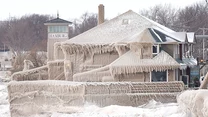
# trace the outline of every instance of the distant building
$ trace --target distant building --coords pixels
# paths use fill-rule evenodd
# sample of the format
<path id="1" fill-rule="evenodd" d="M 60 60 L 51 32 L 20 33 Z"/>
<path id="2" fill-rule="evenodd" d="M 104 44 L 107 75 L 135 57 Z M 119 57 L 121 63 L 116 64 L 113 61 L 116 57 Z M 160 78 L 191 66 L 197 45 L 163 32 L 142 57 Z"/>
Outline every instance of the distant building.
<path id="1" fill-rule="evenodd" d="M 68 21 L 67 21 L 60 18 L 59 19 L 59 14 L 57 14 L 57 18 L 55 19 L 50 20 L 46 22 L 45 23 L 45 24 L 48 28 L 48 37 L 47 48 L 48 56 L 47 54 L 48 60 L 49 61 L 54 60 L 54 46 L 55 42 L 59 42 L 65 41 L 68 39 L 69 39 L 68 33 L 69 31 L 69 25 L 73 23 Z"/>

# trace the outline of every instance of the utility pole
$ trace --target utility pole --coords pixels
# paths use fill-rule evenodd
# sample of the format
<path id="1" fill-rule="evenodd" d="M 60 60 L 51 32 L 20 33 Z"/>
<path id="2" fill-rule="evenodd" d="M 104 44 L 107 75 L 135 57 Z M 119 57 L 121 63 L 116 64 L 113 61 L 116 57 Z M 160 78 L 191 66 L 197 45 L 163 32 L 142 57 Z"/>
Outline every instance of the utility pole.
<path id="1" fill-rule="evenodd" d="M 203 38 L 203 62 L 205 59 L 205 38 Z M 208 28 L 198 28 L 203 31 L 203 35 L 205 35 L 205 34 L 208 29 Z M 203 67 L 203 77 L 205 74 L 205 69 Z"/>

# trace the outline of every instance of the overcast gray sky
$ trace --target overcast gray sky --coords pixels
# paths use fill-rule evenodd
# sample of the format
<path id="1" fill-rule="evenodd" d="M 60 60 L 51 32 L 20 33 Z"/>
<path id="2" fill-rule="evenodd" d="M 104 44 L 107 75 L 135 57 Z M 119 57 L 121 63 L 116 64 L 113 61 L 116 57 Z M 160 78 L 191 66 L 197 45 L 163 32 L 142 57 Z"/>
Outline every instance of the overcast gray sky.
<path id="1" fill-rule="evenodd" d="M 97 13 L 97 9 L 99 4 L 103 4 L 105 7 L 105 14 L 106 18 L 110 19 L 118 15 L 131 9 L 132 10 L 136 12 L 138 12 L 142 9 L 146 9 L 153 6 L 157 4 L 172 4 L 172 6 L 178 8 L 187 6 L 197 2 L 203 1 L 205 4 L 205 0 L 0 0 L 0 20 L 4 20 L 9 18 L 9 16 L 14 17 L 20 17 L 26 14 L 34 14 L 32 13 L 41 14 L 47 14 L 56 16 L 58 10 L 61 18 L 69 20 L 70 19 L 79 18 L 83 13 L 88 12 L 93 13 Z"/>

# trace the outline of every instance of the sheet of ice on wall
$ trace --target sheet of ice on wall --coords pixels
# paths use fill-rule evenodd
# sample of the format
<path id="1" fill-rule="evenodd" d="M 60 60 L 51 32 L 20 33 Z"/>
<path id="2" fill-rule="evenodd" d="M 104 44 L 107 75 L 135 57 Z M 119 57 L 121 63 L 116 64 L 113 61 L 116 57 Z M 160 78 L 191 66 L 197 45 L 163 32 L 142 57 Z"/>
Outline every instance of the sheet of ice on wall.
<path id="1" fill-rule="evenodd" d="M 163 104 L 159 102 L 152 100 L 147 104 L 137 107 L 126 106 L 122 106 L 114 105 L 103 107 L 102 108 L 94 105 L 87 104 L 83 107 L 78 109 L 80 110 L 75 113 L 70 113 L 72 114 L 66 113 L 54 113 L 50 114 L 48 113 L 44 113 L 37 115 L 31 115 L 31 117 L 76 117 L 121 117 L 146 117 L 188 117 L 189 114 L 188 113 L 184 113 L 178 108 L 178 104 L 176 103 L 171 103 Z M 9 110 L 9 105 L 7 101 L 7 95 L 6 85 L 0 85 L 0 116 L 3 117 L 10 117 Z M 78 108 L 74 108 L 75 111 Z"/>

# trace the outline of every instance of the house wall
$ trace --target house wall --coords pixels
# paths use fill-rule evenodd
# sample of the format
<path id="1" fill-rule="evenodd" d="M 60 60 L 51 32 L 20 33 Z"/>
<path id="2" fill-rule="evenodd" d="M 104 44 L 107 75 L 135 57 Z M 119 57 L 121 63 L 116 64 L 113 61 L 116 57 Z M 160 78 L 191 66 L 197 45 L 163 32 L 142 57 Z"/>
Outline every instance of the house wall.
<path id="1" fill-rule="evenodd" d="M 175 81 L 175 74 L 174 70 L 168 70 L 168 82 Z"/>
<path id="2" fill-rule="evenodd" d="M 74 79 L 72 78 L 74 74 L 82 72 L 87 71 L 98 68 L 102 67 L 109 64 L 115 60 L 119 57 L 118 53 L 114 52 L 110 52 L 108 53 L 96 54 L 84 55 L 84 53 L 69 55 L 65 55 L 65 74 L 66 80 L 68 80 L 72 81 Z"/>
<path id="3" fill-rule="evenodd" d="M 114 77 L 116 81 L 125 82 L 150 82 L 150 77 L 149 73 L 138 73 L 136 74 L 129 74 L 123 75 L 125 74 L 118 75 Z"/>
<path id="4" fill-rule="evenodd" d="M 143 47 L 143 59 L 148 59 L 152 58 L 152 45 L 147 45 Z"/>
<path id="5" fill-rule="evenodd" d="M 100 54 L 95 54 L 93 57 L 93 65 L 103 65 L 103 66 L 107 65 L 111 63 L 119 57 L 118 53 L 114 52 L 110 53 L 106 53 Z"/>
<path id="6" fill-rule="evenodd" d="M 174 57 L 174 49 L 175 45 L 173 44 L 162 44 L 161 47 L 161 49 L 167 52 L 170 56 Z"/>

